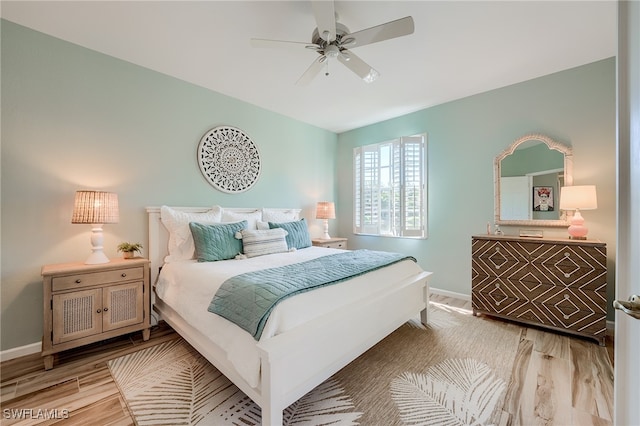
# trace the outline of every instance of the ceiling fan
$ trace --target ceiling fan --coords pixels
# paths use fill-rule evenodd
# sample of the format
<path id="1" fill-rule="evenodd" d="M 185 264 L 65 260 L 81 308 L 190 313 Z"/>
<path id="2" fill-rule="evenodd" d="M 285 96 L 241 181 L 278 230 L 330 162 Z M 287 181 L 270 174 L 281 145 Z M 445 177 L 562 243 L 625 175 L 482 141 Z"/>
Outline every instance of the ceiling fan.
<path id="1" fill-rule="evenodd" d="M 329 60 L 335 58 L 356 74 L 367 83 L 373 82 L 380 75 L 377 71 L 353 53 L 350 49 L 411 34 L 414 32 L 414 22 L 411 16 L 406 17 L 359 31 L 351 33 L 346 26 L 338 22 L 333 1 L 311 1 L 313 12 L 317 27 L 313 32 L 310 43 L 291 41 L 261 39 L 251 38 L 251 44 L 255 47 L 302 47 L 316 51 L 319 55 L 299 79 L 296 84 L 305 85 L 312 81 L 324 66 L 328 66 Z M 329 76 L 328 69 L 325 74 Z"/>

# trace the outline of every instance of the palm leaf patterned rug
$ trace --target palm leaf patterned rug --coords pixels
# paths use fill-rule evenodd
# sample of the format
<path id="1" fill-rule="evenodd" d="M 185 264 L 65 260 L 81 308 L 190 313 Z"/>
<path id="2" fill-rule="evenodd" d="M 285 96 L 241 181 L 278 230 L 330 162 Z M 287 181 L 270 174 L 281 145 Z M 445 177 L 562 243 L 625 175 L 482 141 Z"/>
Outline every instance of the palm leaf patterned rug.
<path id="1" fill-rule="evenodd" d="M 291 425 L 484 425 L 498 424 L 520 336 L 520 327 L 508 323 L 472 316 L 471 312 L 431 302 L 429 327 L 410 321 L 284 411 L 284 424 Z M 176 339 L 109 361 L 109 368 L 137 425 L 260 425 L 260 408 L 182 339 Z"/>

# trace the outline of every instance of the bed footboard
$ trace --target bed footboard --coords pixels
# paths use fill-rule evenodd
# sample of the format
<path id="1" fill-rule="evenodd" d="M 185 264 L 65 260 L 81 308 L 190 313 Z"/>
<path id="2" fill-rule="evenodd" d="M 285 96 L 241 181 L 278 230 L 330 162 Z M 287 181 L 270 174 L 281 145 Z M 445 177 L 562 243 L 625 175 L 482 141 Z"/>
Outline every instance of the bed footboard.
<path id="1" fill-rule="evenodd" d="M 391 291 L 383 291 L 374 295 L 364 303 L 345 307 L 333 312 L 329 316 L 312 321 L 281 335 L 276 336 L 258 344 L 261 355 L 262 386 L 261 391 L 262 425 L 282 425 L 282 411 L 363 353 L 410 319 L 420 317 L 421 322 L 426 324 L 428 317 L 428 279 L 431 272 L 423 272 L 400 283 Z"/>

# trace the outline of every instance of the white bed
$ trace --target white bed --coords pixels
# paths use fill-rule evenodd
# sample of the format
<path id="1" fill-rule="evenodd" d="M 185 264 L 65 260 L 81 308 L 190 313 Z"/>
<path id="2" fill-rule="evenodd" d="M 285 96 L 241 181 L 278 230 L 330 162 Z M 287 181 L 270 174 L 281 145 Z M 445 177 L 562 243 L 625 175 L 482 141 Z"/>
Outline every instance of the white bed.
<path id="1" fill-rule="evenodd" d="M 298 295 L 281 302 L 272 314 L 259 341 L 231 322 L 206 310 L 220 281 L 244 271 L 289 264 L 295 259 L 305 260 L 333 253 L 333 249 L 312 247 L 293 253 L 280 253 L 246 259 L 199 263 L 193 259 L 167 263 L 159 279 L 157 273 L 167 254 L 168 232 L 160 219 L 160 207 L 149 207 L 149 253 L 152 271 L 152 282 L 156 290 L 154 308 L 164 320 L 256 403 L 262 408 L 262 425 L 281 425 L 283 410 L 346 365 L 408 320 L 419 317 L 423 324 L 427 322 L 428 279 L 431 273 L 423 271 L 413 261 L 403 261 L 342 283 Z M 195 213 L 203 212 L 210 208 L 172 207 L 176 210 Z M 241 213 L 260 209 L 224 209 Z M 212 279 L 215 270 L 219 278 Z"/>

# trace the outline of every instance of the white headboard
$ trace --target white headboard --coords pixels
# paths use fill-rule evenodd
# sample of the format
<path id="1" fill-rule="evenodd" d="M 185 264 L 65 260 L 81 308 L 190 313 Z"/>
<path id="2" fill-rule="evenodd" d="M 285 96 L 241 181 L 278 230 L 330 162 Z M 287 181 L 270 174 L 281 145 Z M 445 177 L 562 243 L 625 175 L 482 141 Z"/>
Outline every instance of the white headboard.
<path id="1" fill-rule="evenodd" d="M 160 269 L 164 263 L 164 259 L 168 254 L 168 247 L 169 235 L 168 231 L 161 221 L 160 210 L 161 212 L 161 206 L 151 206 L 145 208 L 148 215 L 148 253 L 151 264 L 151 285 L 155 285 Z M 211 210 L 212 206 L 200 207 L 179 207 L 169 206 L 172 208 L 180 211 L 194 213 L 203 213 Z M 250 213 L 263 210 L 260 208 L 225 208 L 222 210 L 240 213 Z M 295 211 L 299 217 L 301 209 L 287 209 L 284 208 L 280 209 L 268 209 L 274 211 L 288 212 Z"/>

